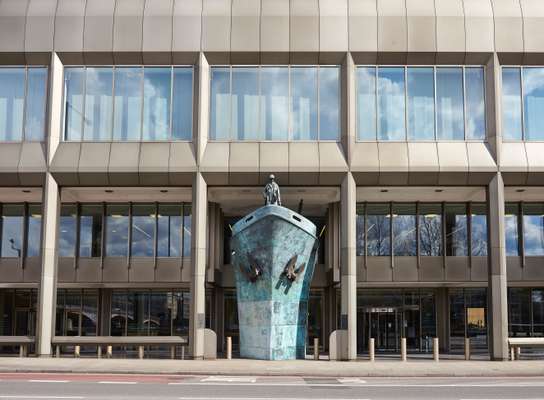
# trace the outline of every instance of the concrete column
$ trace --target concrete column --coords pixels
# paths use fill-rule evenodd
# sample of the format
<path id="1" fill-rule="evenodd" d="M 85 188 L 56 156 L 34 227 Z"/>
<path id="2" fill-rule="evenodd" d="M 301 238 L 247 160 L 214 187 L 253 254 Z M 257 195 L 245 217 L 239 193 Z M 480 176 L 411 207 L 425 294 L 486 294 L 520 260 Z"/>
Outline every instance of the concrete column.
<path id="1" fill-rule="evenodd" d="M 508 334 L 507 289 L 504 210 L 505 208 L 504 195 L 504 184 L 501 173 L 498 172 L 487 187 L 488 225 L 489 238 L 488 297 L 489 349 L 491 360 L 508 360 L 508 343 L 507 345 Z"/>
<path id="2" fill-rule="evenodd" d="M 351 173 L 347 173 L 341 185 L 341 306 L 340 329 L 347 331 L 346 343 L 341 344 L 342 351 L 339 353 L 348 360 L 355 360 L 357 356 L 357 303 L 356 256 L 356 185 L 353 177 Z"/>
<path id="3" fill-rule="evenodd" d="M 60 196 L 58 184 L 48 171 L 45 177 L 42 202 L 43 207 L 42 230 L 42 259 L 37 318 L 36 341 L 37 339 L 36 351 L 37 355 L 48 357 L 52 355 L 51 341 L 55 327 L 56 303 L 57 250 L 57 242 L 58 224 L 60 212 Z M 50 89 L 49 98 L 50 102 L 48 119 L 47 154 L 47 164 L 50 165 L 60 140 L 62 126 L 63 76 L 63 65 L 57 54 L 53 52 L 50 67 Z"/>
<path id="4" fill-rule="evenodd" d="M 190 333 L 189 341 L 190 350 L 194 359 L 202 359 L 204 355 L 205 304 L 205 285 L 206 263 L 207 216 L 207 185 L 204 179 L 200 173 L 196 173 L 193 183 L 192 208 L 193 212 L 192 237 L 192 257 L 191 261 L 192 265 L 191 284 L 191 307 L 189 333 Z"/>

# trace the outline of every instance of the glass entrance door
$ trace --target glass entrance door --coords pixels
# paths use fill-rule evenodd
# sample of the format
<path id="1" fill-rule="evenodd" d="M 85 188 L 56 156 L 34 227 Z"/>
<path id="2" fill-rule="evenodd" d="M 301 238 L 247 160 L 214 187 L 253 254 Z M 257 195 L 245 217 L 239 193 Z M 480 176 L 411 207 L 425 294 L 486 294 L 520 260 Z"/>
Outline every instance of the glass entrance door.
<path id="1" fill-rule="evenodd" d="M 391 351 L 395 352 L 399 350 L 400 342 L 401 315 L 397 308 L 385 308 L 367 308 L 365 311 L 366 326 L 368 327 L 368 333 L 365 339 L 366 344 L 368 347 L 368 338 L 375 338 L 375 351 Z"/>

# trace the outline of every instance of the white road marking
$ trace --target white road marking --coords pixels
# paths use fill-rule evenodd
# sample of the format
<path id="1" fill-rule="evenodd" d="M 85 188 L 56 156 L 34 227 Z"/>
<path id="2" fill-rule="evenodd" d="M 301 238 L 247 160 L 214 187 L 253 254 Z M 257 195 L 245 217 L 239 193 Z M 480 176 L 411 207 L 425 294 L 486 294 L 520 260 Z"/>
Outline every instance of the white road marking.
<path id="1" fill-rule="evenodd" d="M 49 396 L 29 395 L 0 395 L 0 399 L 53 399 L 74 400 L 85 399 L 85 397 L 79 396 Z"/>
<path id="2" fill-rule="evenodd" d="M 28 382 L 35 383 L 67 383 L 70 381 L 68 380 L 57 380 L 36 379 L 32 380 L 28 380 Z"/>
<path id="3" fill-rule="evenodd" d="M 179 397 L 178 400 L 277 400 L 279 397 L 273 397 L 275 398 L 269 397 Z M 282 397 L 282 400 L 309 400 L 309 397 L 296 397 L 288 398 Z M 311 400 L 330 400 L 330 398 L 316 398 L 312 397 Z M 335 399 L 336 400 L 354 400 L 352 399 Z M 357 400 L 371 400 L 369 399 L 365 399 L 357 398 Z"/>
<path id="4" fill-rule="evenodd" d="M 123 384 L 127 385 L 132 384 L 137 384 L 137 382 L 133 381 L 100 381 L 97 383 L 102 384 Z"/>
<path id="5" fill-rule="evenodd" d="M 360 384 L 364 384 L 367 382 L 364 380 L 359 379 L 361 378 L 337 378 L 338 382 L 344 384 L 356 383 Z"/>
<path id="6" fill-rule="evenodd" d="M 256 377 L 243 377 L 223 376 L 210 376 L 199 381 L 204 382 L 218 382 L 237 383 L 241 382 L 242 383 L 255 383 L 257 379 Z"/>
<path id="7" fill-rule="evenodd" d="M 287 387 L 293 386 L 332 387 L 387 387 L 385 388 L 394 387 L 422 388 L 459 387 L 474 387 L 478 388 L 499 387 L 544 387 L 544 382 L 535 382 L 504 384 L 497 383 L 493 384 L 467 384 L 463 383 L 455 384 L 391 384 L 387 383 L 373 384 L 369 384 L 361 383 L 357 384 L 349 383 L 341 384 L 310 383 L 302 381 L 295 383 L 275 383 L 257 382 L 253 383 L 243 382 L 213 382 L 171 382 L 170 385 L 191 386 L 241 386 L 264 387 L 269 387 L 280 386 Z M 544 399 L 531 399 L 534 400 L 544 400 Z"/>

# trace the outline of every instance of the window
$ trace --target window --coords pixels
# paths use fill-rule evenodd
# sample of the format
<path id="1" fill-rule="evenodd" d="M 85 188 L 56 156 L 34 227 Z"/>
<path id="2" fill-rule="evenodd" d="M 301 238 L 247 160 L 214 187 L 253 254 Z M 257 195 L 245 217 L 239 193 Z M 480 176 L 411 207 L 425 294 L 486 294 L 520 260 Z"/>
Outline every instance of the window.
<path id="1" fill-rule="evenodd" d="M 193 69 L 189 67 L 119 67 L 65 67 L 65 105 L 64 138 L 68 141 L 149 141 L 192 140 L 193 99 Z"/>
<path id="2" fill-rule="evenodd" d="M 103 207 L 100 205 L 82 205 L 80 214 L 79 243 L 79 257 L 100 257 L 102 249 L 102 219 Z"/>
<path id="3" fill-rule="evenodd" d="M 488 252 L 487 245 L 487 208 L 485 204 L 471 204 L 471 256 L 487 256 Z"/>
<path id="4" fill-rule="evenodd" d="M 544 140 L 544 116 L 542 112 L 544 105 L 544 68 L 525 68 L 522 70 L 523 80 L 523 96 L 524 138 L 529 141 L 540 140 Z"/>
<path id="5" fill-rule="evenodd" d="M 122 204 L 111 204 L 106 206 L 106 238 L 105 255 L 111 257 L 124 257 L 128 256 L 129 210 L 128 205 Z"/>
<path id="6" fill-rule="evenodd" d="M 466 209 L 466 204 L 447 204 L 445 207 L 445 217 L 446 239 L 446 256 L 468 256 L 467 218 Z"/>
<path id="7" fill-rule="evenodd" d="M 88 289 L 68 289 L 58 289 L 57 292 L 56 335 L 63 336 L 96 336 L 98 323 L 98 290 Z"/>
<path id="8" fill-rule="evenodd" d="M 45 121 L 47 90 L 47 75 L 48 69 L 44 67 L 0 67 L 0 141 L 5 142 L 30 141 L 43 141 L 45 134 Z"/>
<path id="9" fill-rule="evenodd" d="M 60 257 L 75 257 L 76 253 L 77 225 L 77 211 L 75 205 L 67 204 L 63 204 L 61 207 L 59 227 L 58 252 Z"/>
<path id="10" fill-rule="evenodd" d="M 442 231 L 442 204 L 421 204 L 419 210 L 419 233 L 420 243 L 419 241 L 420 253 L 423 256 L 440 256 L 443 254 L 442 249 L 443 238 Z"/>
<path id="11" fill-rule="evenodd" d="M 33 289 L 0 289 L 0 335 L 7 336 L 21 335 L 26 336 L 35 336 L 36 316 L 37 291 Z"/>
<path id="12" fill-rule="evenodd" d="M 519 256 L 519 234 L 518 230 L 519 220 L 518 216 L 519 214 L 519 208 L 518 204 L 507 203 L 505 206 L 505 234 L 506 256 Z"/>
<path id="13" fill-rule="evenodd" d="M 131 255 L 137 257 L 153 257 L 155 253 L 155 222 L 156 218 L 155 211 L 155 205 L 139 204 L 132 206 L 132 234 Z"/>
<path id="14" fill-rule="evenodd" d="M 41 252 L 41 230 L 42 224 L 41 205 L 32 204 L 28 205 L 27 228 L 26 251 L 26 257 L 35 257 L 40 256 Z"/>
<path id="15" fill-rule="evenodd" d="M 480 67 L 373 67 L 361 66 L 357 68 L 357 139 L 364 141 L 385 141 L 486 140 L 484 69 Z"/>
<path id="16" fill-rule="evenodd" d="M 364 205 L 357 205 L 356 226 L 356 256 L 363 256 L 365 253 L 365 230 L 366 232 L 365 223 L 365 209 Z"/>
<path id="17" fill-rule="evenodd" d="M 526 256 L 544 256 L 544 204 L 523 204 L 523 228 L 524 248 Z"/>
<path id="18" fill-rule="evenodd" d="M 509 140 L 522 140 L 523 135 L 522 122 L 521 81 L 521 68 L 502 68 L 502 113 L 503 135 L 504 139 Z"/>
<path id="19" fill-rule="evenodd" d="M 393 218 L 393 254 L 396 256 L 417 256 L 416 223 L 416 206 L 413 204 L 393 204 L 392 208 Z"/>
<path id="20" fill-rule="evenodd" d="M 159 205 L 158 214 L 158 232 L 157 257 L 181 257 L 182 235 L 182 205 Z"/>
<path id="21" fill-rule="evenodd" d="M 2 207 L 2 238 L 1 257 L 18 258 L 22 257 L 23 236 L 24 208 L 24 204 L 4 204 Z"/>
<path id="22" fill-rule="evenodd" d="M 184 204 L 183 210 L 184 214 L 183 221 L 183 257 L 191 257 L 192 241 L 192 209 L 190 204 Z"/>
<path id="23" fill-rule="evenodd" d="M 211 67 L 210 140 L 338 140 L 340 129 L 340 71 L 338 66 L 321 66 L 317 67 L 301 66 L 251 67 Z"/>
<path id="24" fill-rule="evenodd" d="M 390 218 L 390 205 L 387 203 L 383 204 L 367 204 L 366 210 L 367 226 L 367 254 L 370 256 L 387 256 L 391 255 L 390 238 L 391 229 Z"/>

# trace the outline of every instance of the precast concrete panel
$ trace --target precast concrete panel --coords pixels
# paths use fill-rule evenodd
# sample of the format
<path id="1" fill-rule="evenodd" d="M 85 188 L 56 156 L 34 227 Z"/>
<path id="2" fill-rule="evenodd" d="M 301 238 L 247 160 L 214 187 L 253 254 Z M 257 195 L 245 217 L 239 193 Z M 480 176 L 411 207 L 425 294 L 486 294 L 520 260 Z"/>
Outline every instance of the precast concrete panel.
<path id="1" fill-rule="evenodd" d="M 49 52 L 53 50 L 54 25 L 57 0 L 30 0 L 28 6 L 25 28 L 25 45 L 24 43 L 25 52 Z"/>
<path id="2" fill-rule="evenodd" d="M 201 45 L 201 36 L 202 14 L 203 0 L 175 0 L 173 14 L 173 39 L 172 48 L 173 52 L 196 52 L 200 51 Z M 176 56 L 174 53 L 174 62 L 176 62 Z"/>
<path id="3" fill-rule="evenodd" d="M 465 25 L 462 0 L 435 0 L 436 16 L 437 63 L 464 63 L 464 54 L 466 50 Z"/>
<path id="4" fill-rule="evenodd" d="M 83 37 L 86 0 L 58 0 L 56 16 L 55 17 L 55 26 L 54 47 L 56 51 L 61 53 L 66 52 L 83 52 Z"/>
<path id="5" fill-rule="evenodd" d="M 406 0 L 391 0 L 387 1 L 377 1 L 378 25 L 378 51 L 388 53 L 405 53 L 407 50 L 407 33 L 406 10 Z M 378 55 L 384 57 L 384 62 L 390 62 L 384 53 Z"/>
<path id="6" fill-rule="evenodd" d="M 208 185 L 224 185 L 228 184 L 229 159 L 230 145 L 226 142 L 207 142 L 202 159 L 200 163 L 200 170 Z"/>
<path id="7" fill-rule="evenodd" d="M 367 54 L 375 54 L 378 49 L 378 33 L 377 10 L 376 0 L 348 0 L 349 19 L 348 23 L 349 29 L 349 50 L 352 52 L 363 52 Z M 366 62 L 372 63 L 376 63 L 371 59 Z"/>
<path id="8" fill-rule="evenodd" d="M 141 57 L 143 34 L 143 16 L 145 0 L 117 0 L 115 10 L 113 30 L 113 46 L 115 61 L 121 63 L 130 63 L 131 59 L 136 64 L 143 62 Z"/>
<path id="9" fill-rule="evenodd" d="M 233 185 L 257 185 L 259 181 L 259 143 L 238 143 L 232 142 L 230 144 L 229 161 L 229 183 Z"/>
<path id="10" fill-rule="evenodd" d="M 340 143 L 332 142 L 318 142 L 319 158 L 319 183 L 322 185 L 337 185 L 341 183 L 347 171 L 349 170 L 345 156 Z"/>
<path id="11" fill-rule="evenodd" d="M 142 143 L 140 146 L 139 173 L 139 182 L 143 185 L 168 185 L 168 169 L 170 145 L 169 143 Z"/>
<path id="12" fill-rule="evenodd" d="M 494 25 L 495 47 L 497 52 L 507 52 L 522 53 L 524 49 L 523 26 L 523 22 L 520 4 L 519 0 L 492 0 L 493 13 L 494 17 Z"/>
<path id="13" fill-rule="evenodd" d="M 463 142 L 438 142 L 437 145 L 440 170 L 439 184 L 450 185 L 463 185 L 467 184 L 467 176 L 469 168 L 466 144 Z"/>
<path id="14" fill-rule="evenodd" d="M 303 52 L 319 52 L 319 7 L 318 0 L 291 0 L 290 7 L 290 50 L 292 53 Z"/>
<path id="15" fill-rule="evenodd" d="M 432 185 L 438 183 L 439 164 L 438 157 L 438 153 L 436 143 L 429 142 L 427 143 L 408 143 L 409 180 L 409 184 L 414 185 Z"/>
<path id="16" fill-rule="evenodd" d="M 44 182 L 44 175 L 47 169 L 44 144 L 38 142 L 23 142 L 21 148 L 18 167 L 19 179 L 22 185 L 41 186 Z"/>
<path id="17" fill-rule="evenodd" d="M 258 52 L 260 48 L 260 18 L 261 8 L 260 1 L 246 0 L 232 0 L 232 19 L 231 42 L 230 50 L 233 52 Z"/>
<path id="18" fill-rule="evenodd" d="M 169 183 L 172 185 L 190 185 L 192 181 L 192 175 L 196 172 L 197 168 L 195 154 L 194 145 L 189 142 L 174 142 L 170 144 L 170 156 L 168 169 L 169 175 Z"/>
<path id="19" fill-rule="evenodd" d="M 113 19 L 115 7 L 115 0 L 93 0 L 87 2 L 85 13 L 84 28 L 84 52 L 113 52 Z"/>
<path id="20" fill-rule="evenodd" d="M 139 181 L 138 171 L 139 173 L 140 147 L 141 143 L 121 142 L 112 142 L 109 158 L 108 169 L 109 182 L 113 185 L 127 186 L 128 185 L 137 185 Z"/>
<path id="21" fill-rule="evenodd" d="M 81 150 L 78 169 L 80 184 L 92 186 L 101 185 L 108 185 L 108 178 L 107 174 L 111 143 L 89 142 L 83 142 L 81 145 Z"/>
<path id="22" fill-rule="evenodd" d="M 494 20 L 491 0 L 463 0 L 465 19 L 466 45 L 466 53 L 490 53 L 494 51 Z M 476 63 L 477 60 L 471 60 L 469 54 L 467 54 L 468 63 Z"/>
<path id="23" fill-rule="evenodd" d="M 171 60 L 173 25 L 172 17 L 173 13 L 173 0 L 146 0 L 144 11 L 142 48 L 144 53 L 144 62 L 147 64 L 170 64 Z"/>
<path id="24" fill-rule="evenodd" d="M 543 155 L 544 149 L 544 143 L 525 143 L 528 165 L 528 170 L 527 185 L 540 185 L 544 184 L 544 159 Z"/>
<path id="25" fill-rule="evenodd" d="M 81 146 L 81 142 L 61 142 L 56 150 L 49 167 L 51 173 L 59 185 L 64 186 L 77 185 L 79 184 L 78 169 Z"/>
<path id="26" fill-rule="evenodd" d="M 407 50 L 411 53 L 427 53 L 425 58 L 430 64 L 434 63 L 434 59 L 436 50 L 436 18 L 434 0 L 406 0 L 407 26 Z M 415 55 L 409 55 L 408 63 L 417 63 L 417 60 L 414 60 Z"/>
<path id="27" fill-rule="evenodd" d="M 350 168 L 352 172 L 357 184 L 362 185 L 373 185 L 378 184 L 380 166 L 378 150 L 378 142 L 355 142 L 352 154 L 351 164 Z"/>
<path id="28" fill-rule="evenodd" d="M 408 173 L 409 169 L 408 154 L 408 148 L 407 143 L 392 143 L 380 142 L 378 145 L 380 172 L 379 182 L 383 185 L 404 185 L 408 183 Z"/>
<path id="29" fill-rule="evenodd" d="M 20 155 L 22 147 L 22 143 L 3 143 L 0 147 L 0 178 L 5 186 L 15 186 L 19 185 L 18 170 L 19 163 L 20 159 Z"/>
<path id="30" fill-rule="evenodd" d="M 289 52 L 290 22 L 290 0 L 262 0 L 261 7 L 260 48 L 262 53 Z M 261 57 L 267 57 L 264 53 Z"/>
<path id="31" fill-rule="evenodd" d="M 348 51 L 348 0 L 319 0 L 319 12 L 320 16 L 319 23 L 319 43 L 321 52 L 344 52 Z"/>
<path id="32" fill-rule="evenodd" d="M 229 52 L 231 44 L 231 12 L 232 0 L 203 0 L 202 23 L 202 51 L 207 52 Z"/>
<path id="33" fill-rule="evenodd" d="M 527 183 L 528 169 L 528 163 L 525 143 L 521 142 L 501 143 L 501 155 L 499 168 L 503 176 L 505 184 L 512 185 L 524 185 Z"/>
<path id="34" fill-rule="evenodd" d="M 319 159 L 319 150 L 317 142 L 289 142 L 289 185 L 318 185 Z"/>
<path id="35" fill-rule="evenodd" d="M 25 31 L 26 13 L 28 4 L 28 0 L 2 0 L 0 3 L 0 52 L 23 53 L 25 49 L 24 43 L 25 35 Z"/>
<path id="36" fill-rule="evenodd" d="M 261 142 L 259 146 L 259 158 L 260 162 L 259 166 L 260 178 L 260 184 L 268 183 L 268 176 L 272 173 L 276 176 L 276 180 L 279 185 L 286 184 L 288 183 L 289 162 L 289 144 L 285 143 Z"/>
<path id="37" fill-rule="evenodd" d="M 544 26 L 543 22 L 544 14 L 544 2 L 537 0 L 520 0 L 521 9 L 523 18 L 523 27 L 524 49 L 524 53 L 542 53 L 543 47 L 543 43 L 542 38 L 544 34 Z M 537 62 L 543 63 L 543 61 L 541 57 Z"/>

